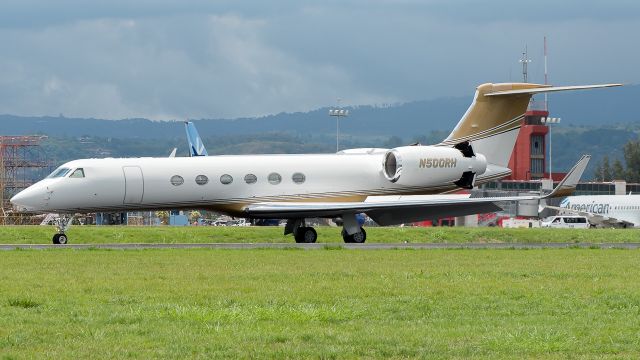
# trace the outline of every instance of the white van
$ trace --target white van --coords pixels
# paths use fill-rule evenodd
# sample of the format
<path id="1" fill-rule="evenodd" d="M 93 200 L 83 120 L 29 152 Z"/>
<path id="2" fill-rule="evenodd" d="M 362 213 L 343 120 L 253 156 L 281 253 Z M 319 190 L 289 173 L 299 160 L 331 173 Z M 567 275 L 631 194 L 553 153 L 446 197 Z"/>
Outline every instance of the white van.
<path id="1" fill-rule="evenodd" d="M 586 217 L 582 216 L 562 215 L 558 215 L 556 216 L 552 216 L 543 220 L 541 226 L 548 228 L 581 228 L 585 229 L 591 227 Z"/>

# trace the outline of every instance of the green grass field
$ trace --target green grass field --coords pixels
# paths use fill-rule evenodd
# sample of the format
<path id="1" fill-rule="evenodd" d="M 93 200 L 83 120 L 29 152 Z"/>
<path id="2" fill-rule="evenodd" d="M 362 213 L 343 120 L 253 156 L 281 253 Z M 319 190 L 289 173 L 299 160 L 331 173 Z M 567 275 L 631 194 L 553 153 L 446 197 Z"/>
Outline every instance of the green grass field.
<path id="1" fill-rule="evenodd" d="M 504 243 L 583 242 L 599 243 L 604 242 L 640 242 L 640 230 L 632 229 L 522 229 L 443 227 L 428 228 L 412 227 L 367 227 L 367 242 L 397 243 L 402 242 L 418 243 L 422 242 L 435 243 L 500 242 Z M 67 233 L 71 243 L 81 244 L 114 243 L 194 243 L 231 242 L 240 243 L 263 242 L 295 242 L 291 236 L 283 236 L 283 227 L 181 227 L 159 226 L 150 227 L 122 226 L 72 226 Z M 9 244 L 37 243 L 44 244 L 51 243 L 51 238 L 55 231 L 54 226 L 0 226 L 0 243 Z M 317 228 L 319 242 L 342 243 L 341 228 L 323 226 Z"/>
<path id="2" fill-rule="evenodd" d="M 13 250 L 0 253 L 0 358 L 311 358 L 472 358 L 640 358 L 640 251 L 634 250 L 565 249 L 558 250 L 213 250 Z"/>

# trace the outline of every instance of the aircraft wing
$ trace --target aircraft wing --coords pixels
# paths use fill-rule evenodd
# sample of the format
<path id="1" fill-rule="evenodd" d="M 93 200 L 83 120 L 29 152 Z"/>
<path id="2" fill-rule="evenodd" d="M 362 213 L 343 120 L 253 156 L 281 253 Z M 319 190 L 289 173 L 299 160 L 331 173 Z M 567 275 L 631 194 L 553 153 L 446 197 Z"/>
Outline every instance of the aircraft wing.
<path id="1" fill-rule="evenodd" d="M 369 197 L 363 202 L 282 202 L 260 203 L 250 205 L 244 210 L 248 215 L 256 217 L 283 218 L 335 217 L 350 213 L 365 213 L 381 225 L 391 225 L 422 220 L 437 216 L 441 217 L 456 216 L 497 211 L 502 210 L 494 203 L 500 201 L 510 201 L 514 198 L 470 198 L 466 195 L 459 198 L 440 197 L 436 195 L 414 196 L 403 196 L 398 198 L 373 196 Z M 526 199 L 518 197 L 516 200 Z"/>
<path id="2" fill-rule="evenodd" d="M 563 213 L 569 213 L 578 215 L 586 217 L 591 224 L 603 226 L 615 226 L 632 227 L 636 225 L 632 223 L 624 220 L 622 220 L 613 217 L 603 216 L 604 215 L 589 212 L 576 210 L 562 207 L 551 206 L 546 206 L 544 207 Z"/>
<path id="3" fill-rule="evenodd" d="M 248 216 L 266 218 L 298 218 L 321 217 L 335 217 L 353 213 L 365 213 L 380 225 L 392 225 L 423 220 L 435 217 L 463 216 L 472 214 L 492 212 L 502 210 L 496 203 L 501 202 L 544 199 L 552 197 L 564 196 L 574 190 L 581 175 L 588 163 L 590 156 L 585 154 L 550 194 L 543 196 L 534 195 L 528 196 L 496 197 L 472 198 L 468 195 L 422 195 L 400 196 L 371 196 L 362 202 L 267 202 L 248 205 L 244 210 Z"/>

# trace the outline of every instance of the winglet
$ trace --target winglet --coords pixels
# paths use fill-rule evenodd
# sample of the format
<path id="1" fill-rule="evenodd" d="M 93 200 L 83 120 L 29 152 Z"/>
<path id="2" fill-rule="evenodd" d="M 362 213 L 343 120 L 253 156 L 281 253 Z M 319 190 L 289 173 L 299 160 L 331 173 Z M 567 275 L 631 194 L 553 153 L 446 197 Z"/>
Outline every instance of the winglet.
<path id="1" fill-rule="evenodd" d="M 573 194 L 579 181 L 585 170 L 592 155 L 583 155 L 581 159 L 580 159 L 560 182 L 553 190 L 552 192 L 547 195 L 542 197 L 542 199 L 557 197 L 567 196 Z"/>
<path id="2" fill-rule="evenodd" d="M 170 153 L 169 158 L 175 158 L 177 150 L 177 148 L 173 148 L 172 152 Z"/>
<path id="3" fill-rule="evenodd" d="M 199 156 L 208 156 L 208 154 L 201 139 L 195 126 L 191 121 L 185 121 L 185 128 L 190 149 L 189 153 L 190 157 Z"/>

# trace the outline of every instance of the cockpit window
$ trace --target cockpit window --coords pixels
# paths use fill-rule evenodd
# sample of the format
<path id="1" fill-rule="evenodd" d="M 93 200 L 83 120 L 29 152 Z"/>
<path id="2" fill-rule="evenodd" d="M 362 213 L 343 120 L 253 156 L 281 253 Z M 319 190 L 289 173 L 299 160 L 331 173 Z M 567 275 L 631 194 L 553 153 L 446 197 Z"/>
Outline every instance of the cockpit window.
<path id="1" fill-rule="evenodd" d="M 74 171 L 73 172 L 69 177 L 72 178 L 83 178 L 85 177 L 84 173 L 83 168 L 79 168 Z"/>
<path id="2" fill-rule="evenodd" d="M 50 174 L 47 178 L 56 178 L 63 177 L 67 174 L 68 174 L 71 169 L 67 168 L 58 168 Z"/>

